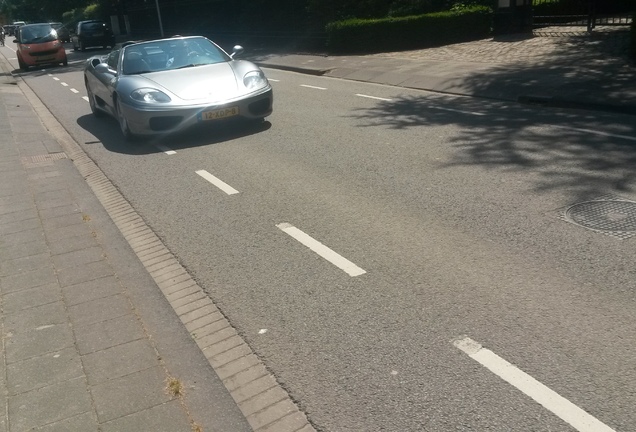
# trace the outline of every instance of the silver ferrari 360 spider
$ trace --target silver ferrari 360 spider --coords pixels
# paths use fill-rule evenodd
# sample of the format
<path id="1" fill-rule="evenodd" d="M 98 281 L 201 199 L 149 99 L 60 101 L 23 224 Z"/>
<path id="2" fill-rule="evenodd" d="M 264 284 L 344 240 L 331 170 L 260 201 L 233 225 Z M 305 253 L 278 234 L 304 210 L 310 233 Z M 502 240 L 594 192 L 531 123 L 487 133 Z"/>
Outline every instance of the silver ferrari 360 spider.
<path id="1" fill-rule="evenodd" d="M 252 62 L 235 59 L 244 49 L 236 45 L 231 55 L 205 37 L 193 36 L 138 42 L 129 42 L 117 46 L 106 56 L 96 56 L 88 59 L 84 73 L 87 94 L 92 112 L 97 116 L 106 113 L 115 117 L 125 138 L 130 139 L 141 136 L 161 135 L 181 130 L 196 124 L 236 117 L 260 122 L 272 112 L 273 96 L 272 89 L 262 70 Z"/>

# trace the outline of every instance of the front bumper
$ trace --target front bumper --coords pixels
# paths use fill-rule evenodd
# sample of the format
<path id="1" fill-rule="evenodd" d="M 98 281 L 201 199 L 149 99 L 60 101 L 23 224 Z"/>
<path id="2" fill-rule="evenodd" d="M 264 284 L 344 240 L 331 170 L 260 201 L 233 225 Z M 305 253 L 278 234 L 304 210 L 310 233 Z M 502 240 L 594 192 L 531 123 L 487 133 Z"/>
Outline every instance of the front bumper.
<path id="1" fill-rule="evenodd" d="M 52 64 L 63 63 L 66 59 L 66 55 L 63 48 L 58 50 L 53 50 L 42 52 L 28 52 L 22 51 L 21 54 L 22 60 L 26 65 L 30 66 L 34 66 L 46 64 Z"/>
<path id="2" fill-rule="evenodd" d="M 206 112 L 238 108 L 238 114 L 228 118 L 260 119 L 266 117 L 272 113 L 273 99 L 273 93 L 270 86 L 260 91 L 242 98 L 226 101 L 221 104 L 210 105 L 206 104 L 187 106 L 165 106 L 155 105 L 150 107 L 121 103 L 122 111 L 128 123 L 131 132 L 136 135 L 143 135 L 147 136 L 158 135 L 180 131 L 199 124 L 219 122 L 223 119 L 204 121 L 202 113 Z"/>

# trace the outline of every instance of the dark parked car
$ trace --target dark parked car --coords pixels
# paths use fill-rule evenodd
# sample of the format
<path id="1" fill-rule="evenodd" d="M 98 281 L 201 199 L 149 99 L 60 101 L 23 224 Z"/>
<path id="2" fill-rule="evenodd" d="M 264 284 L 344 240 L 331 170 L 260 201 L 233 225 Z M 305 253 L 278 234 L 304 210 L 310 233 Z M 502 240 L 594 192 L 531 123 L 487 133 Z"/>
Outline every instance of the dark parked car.
<path id="1" fill-rule="evenodd" d="M 70 42 L 70 34 L 68 29 L 60 22 L 51 22 L 50 24 L 56 31 L 58 36 L 58 40 L 62 42 Z"/>
<path id="2" fill-rule="evenodd" d="M 104 21 L 98 20 L 88 20 L 86 21 L 80 21 L 77 25 L 75 33 L 71 37 L 73 44 L 73 48 L 75 51 L 79 50 L 83 51 L 88 47 L 113 47 L 115 44 L 115 37 L 112 31 Z"/>

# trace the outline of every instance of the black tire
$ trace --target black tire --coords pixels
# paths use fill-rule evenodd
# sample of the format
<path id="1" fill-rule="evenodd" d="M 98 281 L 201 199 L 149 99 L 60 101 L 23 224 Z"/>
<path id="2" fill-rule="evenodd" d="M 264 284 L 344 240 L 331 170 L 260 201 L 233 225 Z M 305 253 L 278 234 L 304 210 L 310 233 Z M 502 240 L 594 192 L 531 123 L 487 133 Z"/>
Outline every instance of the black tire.
<path id="1" fill-rule="evenodd" d="M 18 57 L 19 69 L 23 70 L 21 71 L 26 71 L 28 70 L 28 66 L 24 63 L 20 57 Z"/>
<path id="2" fill-rule="evenodd" d="M 63 66 L 68 66 L 68 60 L 66 57 L 63 62 L 62 61 Z"/>
<path id="3" fill-rule="evenodd" d="M 86 48 L 84 43 L 85 42 L 81 41 L 79 43 L 79 50 L 81 51 L 85 51 Z"/>
<path id="4" fill-rule="evenodd" d="M 88 82 L 85 82 L 85 86 L 87 91 L 87 96 L 89 100 L 89 104 L 91 109 L 91 111 L 95 117 L 100 118 L 104 116 L 104 112 L 99 109 L 95 101 L 95 97 L 88 84 Z"/>
<path id="5" fill-rule="evenodd" d="M 122 134 L 127 141 L 136 141 L 140 138 L 131 132 L 126 118 L 123 116 L 119 99 L 117 99 L 115 104 L 116 108 L 117 120 L 119 124 Z"/>

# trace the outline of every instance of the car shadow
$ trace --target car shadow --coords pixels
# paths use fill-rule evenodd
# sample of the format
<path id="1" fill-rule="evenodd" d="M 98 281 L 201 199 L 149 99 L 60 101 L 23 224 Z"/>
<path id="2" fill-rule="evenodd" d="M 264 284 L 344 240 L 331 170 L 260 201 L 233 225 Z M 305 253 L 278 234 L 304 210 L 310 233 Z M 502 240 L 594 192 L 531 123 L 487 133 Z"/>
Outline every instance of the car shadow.
<path id="1" fill-rule="evenodd" d="M 271 124 L 268 120 L 259 123 L 243 121 L 229 121 L 221 123 L 200 125 L 181 132 L 135 141 L 127 141 L 122 137 L 117 120 L 109 116 L 98 118 L 90 114 L 78 118 L 77 124 L 97 139 L 82 144 L 90 145 L 101 144 L 108 150 L 117 153 L 133 155 L 145 155 L 163 152 L 169 150 L 176 150 L 217 144 L 235 140 L 263 132 L 271 128 Z"/>

